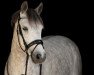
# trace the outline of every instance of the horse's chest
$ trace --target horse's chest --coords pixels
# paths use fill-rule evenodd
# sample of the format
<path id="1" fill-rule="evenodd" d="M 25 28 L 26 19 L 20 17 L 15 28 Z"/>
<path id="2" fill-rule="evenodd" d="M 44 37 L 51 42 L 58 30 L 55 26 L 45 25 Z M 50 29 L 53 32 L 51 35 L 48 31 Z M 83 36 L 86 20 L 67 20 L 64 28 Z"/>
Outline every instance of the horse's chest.
<path id="1" fill-rule="evenodd" d="M 9 59 L 8 66 L 9 64 L 8 69 L 10 73 L 10 75 L 19 75 L 23 74 L 24 75 L 25 74 L 26 64 L 26 57 L 25 56 L 23 57 L 19 56 L 19 57 L 10 56 Z M 38 75 L 39 73 L 39 65 L 33 63 L 31 58 L 30 56 L 28 60 L 27 71 L 27 75 Z"/>

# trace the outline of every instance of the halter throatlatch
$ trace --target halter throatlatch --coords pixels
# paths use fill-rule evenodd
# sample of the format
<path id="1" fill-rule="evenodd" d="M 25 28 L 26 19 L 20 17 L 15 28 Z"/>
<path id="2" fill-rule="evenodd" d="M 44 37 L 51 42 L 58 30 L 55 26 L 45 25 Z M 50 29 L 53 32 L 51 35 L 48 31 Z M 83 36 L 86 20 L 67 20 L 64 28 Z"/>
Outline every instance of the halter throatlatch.
<path id="1" fill-rule="evenodd" d="M 41 39 L 38 39 L 33 41 L 28 44 L 26 42 L 23 35 L 20 24 L 19 22 L 21 18 L 20 19 L 20 15 L 18 19 L 18 20 L 17 33 L 19 45 L 21 49 L 25 52 L 27 56 L 26 57 L 26 61 L 25 74 L 20 74 L 23 75 L 27 75 L 27 71 L 28 63 L 29 56 L 28 52 L 27 52 L 30 47 L 34 45 L 36 45 L 32 51 L 31 54 L 31 56 L 36 47 L 40 44 L 43 46 L 43 42 Z M 19 37 L 19 33 L 23 41 L 25 48 L 26 49 L 23 49 L 20 43 Z M 40 70 L 39 75 L 41 75 L 42 68 L 42 64 L 38 65 L 40 66 Z M 43 48 L 44 48 L 45 47 L 43 47 Z"/>

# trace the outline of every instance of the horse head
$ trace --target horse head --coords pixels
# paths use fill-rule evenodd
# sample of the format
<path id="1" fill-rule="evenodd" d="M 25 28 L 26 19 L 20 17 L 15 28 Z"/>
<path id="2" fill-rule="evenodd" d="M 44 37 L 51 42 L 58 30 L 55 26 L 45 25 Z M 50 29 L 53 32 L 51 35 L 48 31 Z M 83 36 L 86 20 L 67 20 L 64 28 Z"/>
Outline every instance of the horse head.
<path id="1" fill-rule="evenodd" d="M 20 10 L 15 13 L 12 18 L 12 25 L 14 25 L 14 29 L 18 30 L 17 31 L 18 40 L 20 48 L 29 55 L 30 55 L 34 63 L 41 63 L 45 60 L 46 56 L 46 53 L 44 49 L 42 40 L 41 39 L 41 34 L 43 27 L 43 23 L 41 18 L 40 15 L 42 11 L 43 5 L 41 2 L 38 7 L 34 9 L 28 8 L 28 3 L 25 1 L 24 1 L 21 6 Z"/>

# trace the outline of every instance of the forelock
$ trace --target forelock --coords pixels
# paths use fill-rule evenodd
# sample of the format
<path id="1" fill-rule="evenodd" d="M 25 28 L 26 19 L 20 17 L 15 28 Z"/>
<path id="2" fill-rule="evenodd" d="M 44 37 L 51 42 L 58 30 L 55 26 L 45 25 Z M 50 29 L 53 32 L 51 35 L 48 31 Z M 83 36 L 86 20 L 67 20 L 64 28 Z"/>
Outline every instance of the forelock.
<path id="1" fill-rule="evenodd" d="M 40 16 L 41 15 L 38 15 L 34 9 L 28 9 L 26 13 L 27 17 L 30 23 L 31 22 L 35 22 L 37 25 L 37 23 L 41 23 L 43 26 L 43 22 Z M 21 10 L 17 11 L 17 12 L 13 14 L 11 22 L 12 27 L 14 28 L 15 24 L 17 21 L 19 17 L 20 11 Z"/>
<path id="2" fill-rule="evenodd" d="M 28 9 L 26 14 L 27 14 L 28 19 L 30 22 L 34 21 L 32 22 L 39 23 L 39 22 L 42 23 L 43 26 L 43 22 L 40 16 L 41 15 L 38 15 L 34 9 Z"/>

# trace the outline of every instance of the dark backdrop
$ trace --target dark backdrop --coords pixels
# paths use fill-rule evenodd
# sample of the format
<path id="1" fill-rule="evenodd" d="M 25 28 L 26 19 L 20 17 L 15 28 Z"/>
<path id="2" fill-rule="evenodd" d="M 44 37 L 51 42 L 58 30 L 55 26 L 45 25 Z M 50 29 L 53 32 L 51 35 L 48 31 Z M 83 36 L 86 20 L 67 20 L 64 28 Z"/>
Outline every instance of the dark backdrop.
<path id="1" fill-rule="evenodd" d="M 45 28 L 44 29 L 42 34 L 43 38 L 44 36 L 53 35 L 60 35 L 65 36 L 69 38 L 75 42 L 79 48 L 81 55 L 82 59 L 83 75 L 92 75 L 93 64 L 92 60 L 93 60 L 92 54 L 93 49 L 91 49 L 92 45 L 91 43 L 93 42 L 92 39 L 93 31 L 92 29 L 93 27 L 91 23 L 92 20 L 91 19 L 92 15 L 91 14 L 92 10 L 89 8 L 91 8 L 91 4 L 88 3 L 90 2 L 82 1 L 72 1 L 54 0 L 28 0 L 29 6 L 30 7 L 34 8 L 42 1 L 44 5 L 43 11 L 41 15 L 42 19 L 43 19 Z M 11 46 L 12 34 L 12 30 L 13 32 L 11 25 L 11 17 L 14 12 L 20 9 L 20 7 L 21 3 L 25 0 L 8 0 L 4 1 L 4 0 L 0 2 L 0 75 L 3 75 L 5 63 L 6 62 L 10 51 Z"/>

